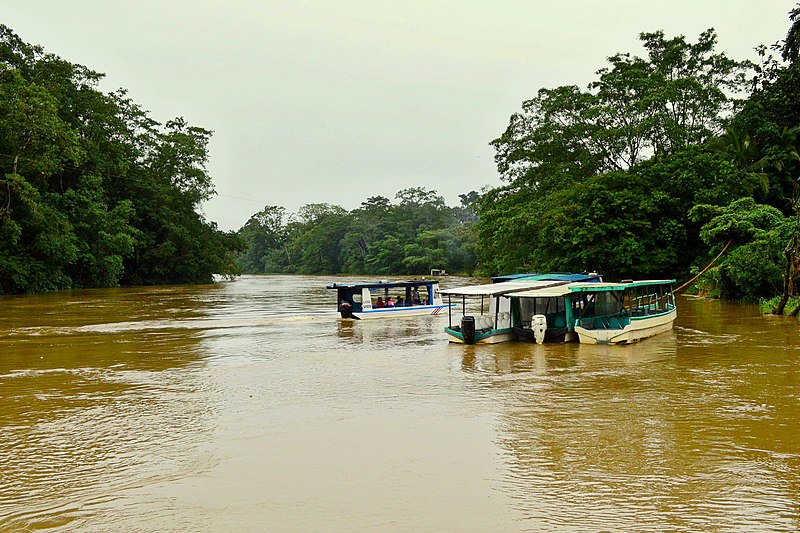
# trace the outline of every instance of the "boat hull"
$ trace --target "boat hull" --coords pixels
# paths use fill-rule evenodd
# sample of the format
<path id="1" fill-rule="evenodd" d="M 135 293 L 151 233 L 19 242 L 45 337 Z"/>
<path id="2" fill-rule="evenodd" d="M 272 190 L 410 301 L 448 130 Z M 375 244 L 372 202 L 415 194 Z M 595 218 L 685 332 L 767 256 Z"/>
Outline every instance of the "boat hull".
<path id="1" fill-rule="evenodd" d="M 671 330 L 678 311 L 673 308 L 671 311 L 659 315 L 639 318 L 635 317 L 623 329 L 589 329 L 579 326 L 574 327 L 581 344 L 628 344 Z"/>
<path id="2" fill-rule="evenodd" d="M 475 332 L 475 340 L 474 344 L 493 344 L 511 341 L 516 339 L 512 329 L 506 328 L 504 329 L 480 330 Z M 448 336 L 448 341 L 452 343 L 462 344 L 466 344 L 460 331 L 445 327 L 445 332 Z"/>
<path id="3" fill-rule="evenodd" d="M 431 315 L 442 316 L 447 314 L 448 304 L 441 305 L 424 305 L 404 307 L 391 307 L 375 309 L 369 309 L 352 313 L 350 317 L 342 317 L 343 320 L 350 319 L 360 320 L 369 319 L 377 319 L 416 316 Z M 453 303 L 452 307 L 457 307 Z"/>

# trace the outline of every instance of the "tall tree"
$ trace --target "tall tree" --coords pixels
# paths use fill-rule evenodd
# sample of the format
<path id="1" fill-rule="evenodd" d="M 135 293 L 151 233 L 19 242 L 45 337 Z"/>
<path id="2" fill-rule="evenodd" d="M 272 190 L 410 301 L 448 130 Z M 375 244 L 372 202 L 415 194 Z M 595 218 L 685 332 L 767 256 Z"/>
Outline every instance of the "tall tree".
<path id="1" fill-rule="evenodd" d="M 283 271 L 290 259 L 287 248 L 288 242 L 286 212 L 285 208 L 278 206 L 266 206 L 263 210 L 253 215 L 238 232 L 245 244 L 246 250 L 238 257 L 237 262 L 242 271 L 262 273 Z"/>
<path id="2" fill-rule="evenodd" d="M 323 203 L 316 203 L 302 206 L 298 214 L 300 220 L 290 225 L 290 232 L 291 246 L 297 271 L 304 274 L 332 273 L 340 271 L 341 243 L 349 224 L 349 217 L 347 211 L 340 206 Z"/>
<path id="3" fill-rule="evenodd" d="M 712 28 L 700 34 L 697 43 L 689 43 L 683 36 L 667 39 L 663 32 L 641 33 L 640 38 L 648 55 L 646 59 L 620 52 L 609 58 L 610 66 L 597 71 L 599 78 L 584 92 L 573 86 L 540 90 L 537 97 L 523 103 L 523 112 L 512 115 L 509 126 L 502 136 L 491 142 L 497 152 L 495 159 L 502 178 L 519 186 L 531 187 L 545 191 L 578 182 L 598 173 L 628 169 L 648 157 L 664 157 L 685 146 L 704 141 L 721 132 L 725 120 L 734 109 L 737 101 L 733 96 L 747 89 L 746 73 L 750 63 L 734 61 L 715 51 L 716 35 Z"/>

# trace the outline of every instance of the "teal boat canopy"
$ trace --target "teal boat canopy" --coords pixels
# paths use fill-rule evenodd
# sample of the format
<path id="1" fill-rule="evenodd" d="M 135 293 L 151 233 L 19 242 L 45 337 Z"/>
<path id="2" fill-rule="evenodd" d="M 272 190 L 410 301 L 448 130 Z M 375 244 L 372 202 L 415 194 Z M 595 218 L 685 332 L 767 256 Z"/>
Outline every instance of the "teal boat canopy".
<path id="1" fill-rule="evenodd" d="M 567 286 L 571 292 L 592 292 L 615 291 L 624 291 L 641 287 L 668 286 L 674 284 L 676 280 L 673 279 L 669 280 L 644 280 L 627 282 L 611 283 L 604 282 L 598 283 L 572 283 Z"/>

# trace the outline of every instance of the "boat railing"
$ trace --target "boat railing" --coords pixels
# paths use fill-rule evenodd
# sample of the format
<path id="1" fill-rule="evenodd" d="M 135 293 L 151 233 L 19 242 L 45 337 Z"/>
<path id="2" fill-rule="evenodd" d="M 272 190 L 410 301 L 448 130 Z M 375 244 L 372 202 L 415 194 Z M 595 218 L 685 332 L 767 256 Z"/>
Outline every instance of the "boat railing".
<path id="1" fill-rule="evenodd" d="M 630 309 L 630 315 L 633 317 L 640 317 L 661 314 L 673 310 L 675 307 L 674 295 L 672 293 L 663 295 L 654 294 L 638 298 L 631 302 Z"/>

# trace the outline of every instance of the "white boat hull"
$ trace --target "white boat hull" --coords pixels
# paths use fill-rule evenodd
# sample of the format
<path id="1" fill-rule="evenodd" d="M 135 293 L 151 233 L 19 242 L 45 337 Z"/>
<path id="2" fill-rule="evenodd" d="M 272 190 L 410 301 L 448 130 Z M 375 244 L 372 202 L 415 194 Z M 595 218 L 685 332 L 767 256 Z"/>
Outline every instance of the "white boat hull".
<path id="1" fill-rule="evenodd" d="M 358 319 L 371 319 L 415 316 L 430 315 L 443 316 L 447 314 L 448 304 L 441 305 L 423 305 L 404 307 L 390 307 L 375 309 L 368 309 L 358 312 L 354 312 L 352 315 Z M 457 307 L 454 303 L 451 307 Z"/>
<path id="2" fill-rule="evenodd" d="M 672 328 L 678 311 L 674 309 L 669 312 L 657 316 L 634 319 L 622 329 L 589 329 L 578 326 L 575 327 L 575 331 L 578 335 L 580 344 L 627 344 L 668 331 Z"/>
<path id="3" fill-rule="evenodd" d="M 515 339 L 515 335 L 511 329 L 507 328 L 505 329 L 500 329 L 487 331 L 485 330 L 480 330 L 476 332 L 476 340 L 474 344 L 493 344 L 511 341 Z M 446 329 L 445 332 L 447 333 L 449 342 L 460 344 L 465 344 L 463 337 L 457 332 L 452 332 Z"/>

